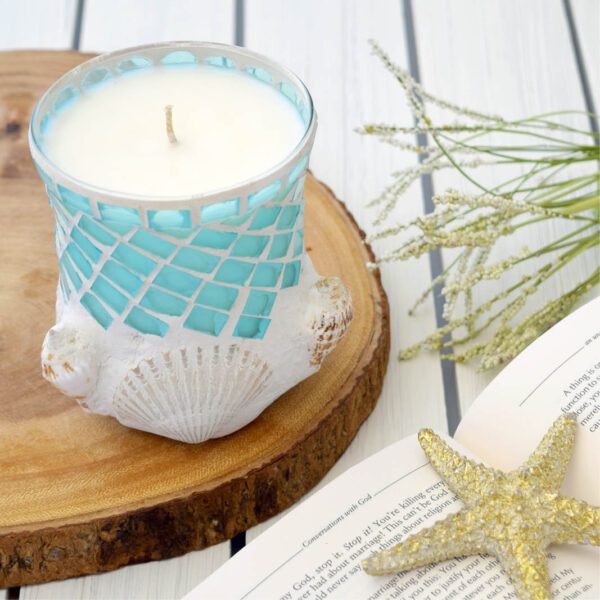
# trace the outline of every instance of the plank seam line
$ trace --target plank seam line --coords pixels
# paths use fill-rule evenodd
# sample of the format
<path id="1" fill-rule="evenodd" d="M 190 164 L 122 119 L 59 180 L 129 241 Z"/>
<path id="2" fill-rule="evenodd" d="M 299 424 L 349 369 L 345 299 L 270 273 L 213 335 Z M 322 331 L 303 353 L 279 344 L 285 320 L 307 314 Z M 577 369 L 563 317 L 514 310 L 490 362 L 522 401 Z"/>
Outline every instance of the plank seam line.
<path id="1" fill-rule="evenodd" d="M 453 435 L 461 418 L 455 363 L 453 361 L 443 360 L 442 355 L 452 353 L 454 349 L 450 346 L 440 351 L 440 360 L 448 429 L 449 433 Z M 406 36 L 406 47 L 410 74 L 416 81 L 420 83 L 420 74 L 413 13 L 411 0 L 402 0 L 403 7 L 404 25 Z M 426 173 L 420 176 L 424 210 L 426 214 L 432 213 L 434 209 L 433 198 L 434 192 L 433 179 L 431 173 Z M 442 285 L 438 284 L 433 288 L 435 314 L 437 327 L 444 327 L 448 323 L 443 315 L 443 306 Z M 443 259 L 440 249 L 433 249 L 429 254 L 430 274 L 433 281 L 443 273 Z M 423 133 L 416 133 L 416 145 L 426 147 L 428 143 L 427 135 Z M 451 341 L 451 335 L 447 334 L 443 339 L 444 342 Z M 425 158 L 422 154 L 418 156 L 421 164 Z"/>
<path id="2" fill-rule="evenodd" d="M 73 32 L 72 43 L 72 49 L 78 51 L 79 51 L 80 47 L 82 27 L 85 0 L 77 0 L 76 12 L 75 13 Z"/>
<path id="3" fill-rule="evenodd" d="M 234 9 L 234 43 L 239 46 L 245 46 L 245 0 L 235 0 Z M 230 539 L 230 557 L 232 557 L 238 552 L 246 546 L 246 532 L 242 532 Z"/>
<path id="4" fill-rule="evenodd" d="M 563 0 L 564 10 L 571 42 L 573 50 L 587 113 L 591 113 L 588 117 L 590 125 L 591 131 L 598 135 L 599 132 L 598 123 L 595 117 L 596 111 L 582 52 L 578 33 L 571 5 L 570 0 Z M 600 144 L 600 140 L 596 139 L 596 145 Z"/>
<path id="5" fill-rule="evenodd" d="M 239 46 L 245 46 L 245 0 L 235 0 L 234 30 L 234 43 Z"/>

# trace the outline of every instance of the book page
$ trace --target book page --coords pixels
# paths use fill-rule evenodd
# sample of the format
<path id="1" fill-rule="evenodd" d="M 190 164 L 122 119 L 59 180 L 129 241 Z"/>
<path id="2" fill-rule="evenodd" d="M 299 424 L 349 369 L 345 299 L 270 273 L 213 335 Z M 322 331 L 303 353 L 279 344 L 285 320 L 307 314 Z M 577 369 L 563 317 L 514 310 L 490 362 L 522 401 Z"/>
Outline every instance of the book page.
<path id="1" fill-rule="evenodd" d="M 528 347 L 499 374 L 480 395 L 462 419 L 454 438 L 484 461 L 504 470 L 516 468 L 529 456 L 553 421 L 563 413 L 576 412 L 579 425 L 577 432 L 574 451 L 562 492 L 596 505 L 600 505 L 600 299 L 596 298 L 561 321 Z"/>
<path id="2" fill-rule="evenodd" d="M 443 600 L 509 600 L 517 598 L 509 581 L 494 558 L 487 556 L 465 557 L 385 577 L 370 577 L 361 570 L 360 561 L 374 551 L 391 547 L 411 534 L 462 508 L 462 504 L 449 490 L 429 464 L 414 435 L 390 446 L 352 468 L 307 500 L 233 557 L 199 586 L 186 596 L 186 600 L 322 600 L 326 599 L 361 600 L 403 599 L 410 600 L 438 599 Z M 584 557 L 584 561 L 576 564 L 564 559 L 559 552 L 551 552 L 549 562 L 555 599 L 565 600 L 600 597 L 600 587 L 593 577 L 593 557 Z"/>

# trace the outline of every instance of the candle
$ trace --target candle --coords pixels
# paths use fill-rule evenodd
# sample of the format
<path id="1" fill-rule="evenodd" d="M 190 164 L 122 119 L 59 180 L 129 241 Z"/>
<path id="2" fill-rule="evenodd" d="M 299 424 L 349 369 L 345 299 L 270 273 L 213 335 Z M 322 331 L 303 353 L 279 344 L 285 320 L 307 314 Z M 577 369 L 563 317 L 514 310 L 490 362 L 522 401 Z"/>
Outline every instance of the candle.
<path id="1" fill-rule="evenodd" d="M 319 278 L 304 247 L 304 183 L 317 124 L 310 93 L 295 75 L 269 59 L 243 48 L 203 42 L 174 42 L 127 49 L 99 56 L 69 71 L 49 88 L 33 111 L 29 134 L 32 156 L 54 211 L 59 275 L 56 322 L 45 338 L 41 356 L 44 376 L 67 395 L 74 396 L 91 412 L 115 417 L 125 425 L 191 443 L 226 435 L 248 423 L 285 391 L 316 371 L 345 331 L 352 313 L 350 296 L 337 278 Z"/>
<path id="2" fill-rule="evenodd" d="M 272 86 L 244 72 L 204 65 L 175 68 L 162 66 L 110 80 L 82 94 L 65 109 L 57 113 L 44 138 L 44 150 L 55 165 L 78 180 L 104 189 L 165 199 L 209 192 L 238 184 L 266 172 L 289 156 L 301 140 L 306 127 L 293 103 Z M 172 120 L 171 136 L 166 126 L 169 116 Z"/>

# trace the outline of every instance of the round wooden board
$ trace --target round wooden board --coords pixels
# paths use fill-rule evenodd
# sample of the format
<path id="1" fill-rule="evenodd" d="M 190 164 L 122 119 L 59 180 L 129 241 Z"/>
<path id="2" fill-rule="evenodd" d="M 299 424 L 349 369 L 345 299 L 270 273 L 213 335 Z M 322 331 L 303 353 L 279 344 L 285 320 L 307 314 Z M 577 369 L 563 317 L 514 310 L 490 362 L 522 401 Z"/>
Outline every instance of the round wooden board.
<path id="1" fill-rule="evenodd" d="M 53 238 L 53 219 L 27 150 L 27 126 L 34 103 L 53 80 L 88 57 L 72 52 L 0 52 L 0 382 L 0 588 L 110 570 L 132 563 L 171 557 L 225 540 L 288 507 L 315 485 L 339 458 L 374 407 L 380 392 L 389 354 L 389 306 L 377 272 L 371 274 L 364 265 L 372 257 L 354 220 L 328 188 L 309 176 L 306 191 L 306 245 L 318 272 L 338 275 L 351 290 L 355 318 L 345 339 L 325 361 L 321 371 L 286 393 L 249 426 L 225 438 L 192 446 L 123 427 L 111 418 L 85 415 L 72 399 L 62 396 L 41 378 L 39 354 L 44 333 L 53 323 L 57 270 Z"/>

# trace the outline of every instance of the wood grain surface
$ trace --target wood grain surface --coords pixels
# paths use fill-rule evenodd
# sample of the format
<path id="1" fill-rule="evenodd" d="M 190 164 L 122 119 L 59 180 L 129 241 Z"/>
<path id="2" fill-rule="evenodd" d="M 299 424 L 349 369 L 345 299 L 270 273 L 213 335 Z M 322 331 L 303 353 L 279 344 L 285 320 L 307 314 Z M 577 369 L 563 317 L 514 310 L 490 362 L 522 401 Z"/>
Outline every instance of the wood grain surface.
<path id="1" fill-rule="evenodd" d="M 111 418 L 88 415 L 42 380 L 39 364 L 40 345 L 46 330 L 52 323 L 57 270 L 54 252 L 52 216 L 27 152 L 27 122 L 36 99 L 57 76 L 87 57 L 71 52 L 18 52 L 0 54 L 0 255 L 3 267 L 0 283 L 0 379 L 3 383 L 0 410 L 0 588 L 114 569 L 123 565 L 174 556 L 227 539 L 286 508 L 316 484 L 342 454 L 374 406 L 381 389 L 389 352 L 388 304 L 377 273 L 368 272 L 364 264 L 372 257 L 354 220 L 326 186 L 309 177 L 306 192 L 306 245 L 319 273 L 340 276 L 353 295 L 355 319 L 344 341 L 326 360 L 320 372 L 288 392 L 246 428 L 230 436 L 193 446 L 124 428 Z"/>

